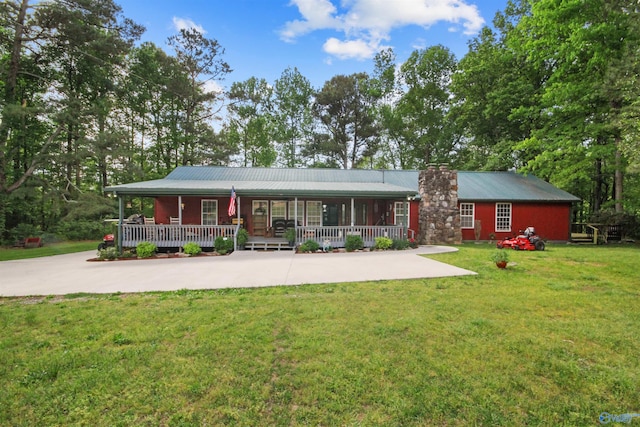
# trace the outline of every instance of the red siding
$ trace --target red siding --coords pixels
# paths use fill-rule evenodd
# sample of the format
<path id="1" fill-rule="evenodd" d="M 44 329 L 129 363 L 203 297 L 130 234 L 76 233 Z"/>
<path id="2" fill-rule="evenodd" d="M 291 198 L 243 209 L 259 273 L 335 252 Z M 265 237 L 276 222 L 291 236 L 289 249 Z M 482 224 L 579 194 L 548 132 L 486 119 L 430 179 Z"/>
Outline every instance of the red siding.
<path id="1" fill-rule="evenodd" d="M 500 239 L 512 236 L 529 226 L 535 227 L 537 234 L 546 240 L 569 240 L 571 204 L 567 203 L 512 203 L 512 226 L 510 232 L 495 232 L 495 209 L 496 203 L 475 203 L 475 220 L 481 220 L 481 233 L 480 240 L 489 240 L 489 233 L 495 233 L 495 238 Z M 475 240 L 475 235 L 473 229 L 462 229 L 463 240 Z"/>

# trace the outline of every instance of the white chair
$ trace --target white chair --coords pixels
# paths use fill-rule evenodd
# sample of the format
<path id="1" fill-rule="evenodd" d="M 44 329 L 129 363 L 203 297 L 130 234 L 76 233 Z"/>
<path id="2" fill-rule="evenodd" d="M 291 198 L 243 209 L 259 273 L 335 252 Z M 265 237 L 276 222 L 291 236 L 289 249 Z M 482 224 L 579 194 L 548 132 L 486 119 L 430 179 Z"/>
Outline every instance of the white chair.
<path id="1" fill-rule="evenodd" d="M 155 219 L 155 217 L 145 217 L 144 220 L 144 224 L 147 225 L 154 225 L 156 224 Z"/>
<path id="2" fill-rule="evenodd" d="M 180 225 L 180 218 L 178 217 L 170 217 L 170 224 L 173 225 Z"/>

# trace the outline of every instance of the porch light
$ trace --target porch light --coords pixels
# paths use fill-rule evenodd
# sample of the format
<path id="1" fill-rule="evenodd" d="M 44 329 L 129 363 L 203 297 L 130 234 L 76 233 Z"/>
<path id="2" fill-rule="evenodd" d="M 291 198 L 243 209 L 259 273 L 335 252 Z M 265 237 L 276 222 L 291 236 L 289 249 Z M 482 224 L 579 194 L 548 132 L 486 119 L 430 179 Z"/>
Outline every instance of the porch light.
<path id="1" fill-rule="evenodd" d="M 183 211 L 185 207 L 185 203 L 181 203 L 181 208 Z"/>

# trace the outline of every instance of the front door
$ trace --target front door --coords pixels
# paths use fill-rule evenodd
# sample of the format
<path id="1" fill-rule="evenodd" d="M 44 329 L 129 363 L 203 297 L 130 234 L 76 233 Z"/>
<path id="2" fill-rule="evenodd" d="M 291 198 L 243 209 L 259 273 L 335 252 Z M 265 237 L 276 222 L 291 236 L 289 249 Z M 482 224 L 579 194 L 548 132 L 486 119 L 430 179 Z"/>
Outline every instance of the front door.
<path id="1" fill-rule="evenodd" d="M 325 204 L 323 207 L 323 226 L 335 226 L 339 225 L 338 222 L 339 218 L 338 211 L 338 204 Z"/>

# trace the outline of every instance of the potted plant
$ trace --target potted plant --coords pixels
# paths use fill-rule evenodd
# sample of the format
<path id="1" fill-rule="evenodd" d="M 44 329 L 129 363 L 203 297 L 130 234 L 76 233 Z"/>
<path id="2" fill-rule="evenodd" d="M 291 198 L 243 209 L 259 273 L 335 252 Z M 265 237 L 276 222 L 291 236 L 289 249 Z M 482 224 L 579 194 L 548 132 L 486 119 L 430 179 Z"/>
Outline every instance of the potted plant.
<path id="1" fill-rule="evenodd" d="M 287 229 L 286 229 L 283 236 L 289 243 L 291 247 L 295 246 L 296 236 L 296 232 L 295 228 L 289 228 Z"/>
<path id="2" fill-rule="evenodd" d="M 508 250 L 499 249 L 494 251 L 491 257 L 491 260 L 496 263 L 496 266 L 503 269 L 506 268 L 507 264 L 509 260 L 509 255 L 507 251 Z"/>
<path id="3" fill-rule="evenodd" d="M 239 249 L 243 250 L 249 238 L 249 234 L 245 228 L 240 228 L 238 231 L 236 238 L 238 247 Z"/>

